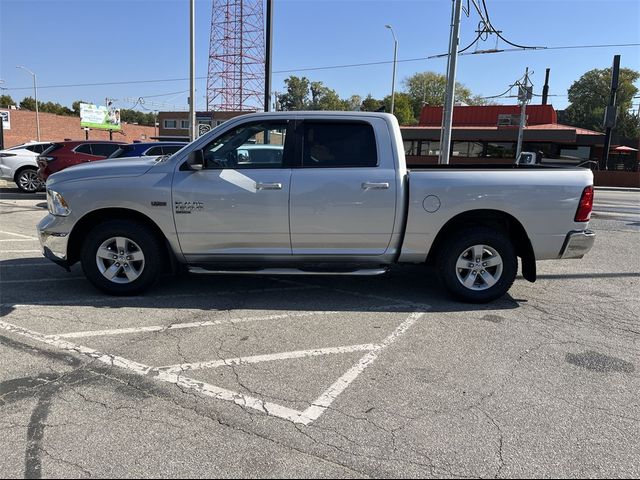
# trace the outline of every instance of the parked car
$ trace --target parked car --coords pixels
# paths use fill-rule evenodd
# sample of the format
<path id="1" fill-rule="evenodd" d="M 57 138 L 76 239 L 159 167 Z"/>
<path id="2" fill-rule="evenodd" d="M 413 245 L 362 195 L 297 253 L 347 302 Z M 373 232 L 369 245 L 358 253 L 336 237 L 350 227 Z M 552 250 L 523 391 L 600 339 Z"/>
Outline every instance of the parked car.
<path id="1" fill-rule="evenodd" d="M 185 146 L 187 142 L 138 142 L 130 144 L 122 145 L 107 158 L 137 157 L 146 156 L 151 156 L 170 155 L 176 152 Z"/>
<path id="2" fill-rule="evenodd" d="M 520 256 L 524 278 L 536 281 L 536 260 L 580 258 L 590 251 L 596 236 L 588 227 L 593 201 L 593 174 L 589 169 L 527 165 L 436 165 L 407 171 L 399 123 L 392 114 L 347 112 L 274 112 L 245 115 L 231 120 L 199 138 L 164 162 L 145 160 L 107 160 L 57 173 L 47 180 L 48 215 L 37 226 L 44 256 L 67 268 L 80 260 L 85 276 L 99 289 L 113 295 L 133 295 L 151 288 L 165 268 L 178 272 L 180 263 L 193 273 L 378 275 L 396 263 L 435 264 L 443 285 L 456 297 L 469 302 L 489 302 L 507 293 L 516 276 Z M 284 144 L 280 163 L 252 161 L 246 146 L 270 139 Z"/>
<path id="3" fill-rule="evenodd" d="M 37 156 L 41 154 L 52 145 L 52 142 L 29 142 L 0 151 L 0 178 L 7 180 L 14 181 L 20 190 L 31 193 L 44 189 L 44 184 L 37 175 L 38 164 L 37 163 Z"/>
<path id="4" fill-rule="evenodd" d="M 246 144 L 237 149 L 237 162 L 239 165 L 244 164 L 256 166 L 257 165 L 268 165 L 273 164 L 280 165 L 282 162 L 284 147 L 281 145 Z"/>
<path id="5" fill-rule="evenodd" d="M 86 141 L 67 141 L 54 143 L 38 157 L 38 174 L 41 180 L 45 181 L 52 174 L 60 171 L 69 167 L 83 163 L 91 162 L 105 159 L 115 152 L 125 142 L 103 141 Z"/>

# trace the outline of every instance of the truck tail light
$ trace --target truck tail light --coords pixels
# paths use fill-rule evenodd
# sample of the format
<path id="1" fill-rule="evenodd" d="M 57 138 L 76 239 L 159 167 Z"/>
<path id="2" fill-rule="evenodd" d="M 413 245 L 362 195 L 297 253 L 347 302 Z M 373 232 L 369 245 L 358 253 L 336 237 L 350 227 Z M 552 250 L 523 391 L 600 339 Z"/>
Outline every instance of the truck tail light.
<path id="1" fill-rule="evenodd" d="M 588 222 L 593 208 L 594 192 L 593 186 L 589 186 L 584 188 L 575 216 L 574 221 L 577 222 Z"/>

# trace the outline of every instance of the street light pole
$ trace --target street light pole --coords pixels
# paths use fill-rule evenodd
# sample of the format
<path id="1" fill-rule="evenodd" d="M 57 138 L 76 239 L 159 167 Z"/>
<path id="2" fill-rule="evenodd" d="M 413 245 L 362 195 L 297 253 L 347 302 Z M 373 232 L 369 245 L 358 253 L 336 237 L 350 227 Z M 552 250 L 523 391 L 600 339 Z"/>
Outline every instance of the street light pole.
<path id="1" fill-rule="evenodd" d="M 398 42 L 394 31 L 392 26 L 387 24 L 385 27 L 390 30 L 393 36 L 394 42 L 394 51 L 393 70 L 392 81 L 391 110 L 390 114 L 394 114 L 395 98 L 395 84 L 396 72 L 397 56 Z"/>
<path id="2" fill-rule="evenodd" d="M 439 164 L 449 164 L 451 141 L 452 122 L 455 94 L 455 82 L 459 41 L 459 29 L 461 13 L 462 0 L 453 0 L 449 50 L 447 69 L 447 86 L 445 102 L 443 110 L 443 118 L 440 142 L 440 149 Z"/>
<path id="3" fill-rule="evenodd" d="M 41 140 L 40 135 L 39 111 L 38 105 L 37 92 L 37 83 L 36 74 L 32 71 L 23 66 L 16 66 L 16 68 L 22 69 L 26 71 L 31 74 L 33 78 L 34 90 L 34 94 L 36 113 L 36 120 L 37 140 L 39 141 Z"/>
<path id="4" fill-rule="evenodd" d="M 190 84 L 189 109 L 190 141 L 194 141 L 196 138 L 196 124 L 195 101 L 195 0 L 190 0 Z"/>

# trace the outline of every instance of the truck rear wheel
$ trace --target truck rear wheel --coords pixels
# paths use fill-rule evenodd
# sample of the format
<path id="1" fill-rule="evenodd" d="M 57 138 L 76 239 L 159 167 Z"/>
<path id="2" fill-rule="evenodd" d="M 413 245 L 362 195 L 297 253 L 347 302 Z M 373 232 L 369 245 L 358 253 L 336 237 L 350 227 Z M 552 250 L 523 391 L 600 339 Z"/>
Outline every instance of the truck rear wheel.
<path id="1" fill-rule="evenodd" d="M 157 238 L 145 225 L 127 220 L 113 220 L 98 225 L 91 230 L 84 241 L 81 251 L 81 261 L 83 270 L 86 276 L 93 285 L 108 294 L 124 296 L 138 294 L 148 289 L 156 282 L 161 271 L 162 250 Z"/>
<path id="2" fill-rule="evenodd" d="M 458 231 L 446 242 L 444 247 L 438 256 L 438 267 L 441 278 L 449 291 L 460 300 L 473 303 L 486 303 L 501 297 L 509 290 L 515 278 L 517 271 L 517 256 L 508 236 L 502 232 L 483 227 L 476 227 Z"/>

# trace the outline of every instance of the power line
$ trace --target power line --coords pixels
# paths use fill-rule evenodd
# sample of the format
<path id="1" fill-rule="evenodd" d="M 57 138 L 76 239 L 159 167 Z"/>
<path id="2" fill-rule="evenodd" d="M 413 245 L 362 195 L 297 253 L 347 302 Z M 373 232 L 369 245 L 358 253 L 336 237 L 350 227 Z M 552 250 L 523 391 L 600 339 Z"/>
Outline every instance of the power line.
<path id="1" fill-rule="evenodd" d="M 38 86 L 38 89 L 51 88 L 73 88 L 78 87 L 101 86 L 157 83 L 164 83 L 184 81 L 188 81 L 190 79 L 186 77 L 184 78 L 156 79 L 138 80 L 92 83 L 50 85 Z M 350 68 L 368 66 L 385 65 L 393 63 L 392 59 L 384 61 L 368 62 L 302 68 L 272 71 L 277 74 L 324 70 Z M 640 47 L 640 43 L 625 43 L 623 44 L 606 44 L 578 45 L 545 47 L 544 50 L 579 49 L 606 48 Z M 433 56 L 420 57 L 396 60 L 399 63 L 403 63 L 423 61 L 442 57 L 442 55 L 431 55 Z M 486 53 L 499 53 L 513 51 L 526 51 L 521 48 L 514 48 L 512 49 L 503 49 L 491 51 L 479 51 L 476 53 L 464 53 L 460 55 L 468 55 Z M 28 87 L 3 87 L 3 90 L 17 91 L 18 90 L 30 90 L 34 88 L 30 86 Z M 202 80 L 208 78 L 205 76 L 198 76 L 196 80 Z"/>

